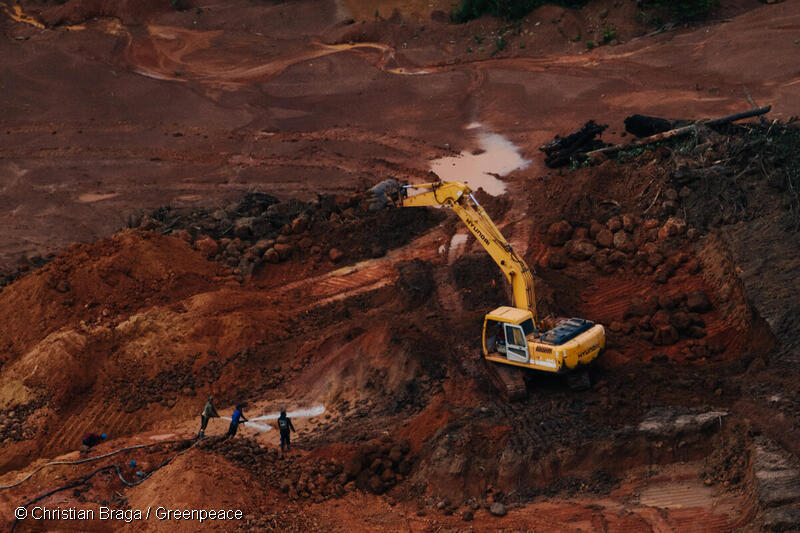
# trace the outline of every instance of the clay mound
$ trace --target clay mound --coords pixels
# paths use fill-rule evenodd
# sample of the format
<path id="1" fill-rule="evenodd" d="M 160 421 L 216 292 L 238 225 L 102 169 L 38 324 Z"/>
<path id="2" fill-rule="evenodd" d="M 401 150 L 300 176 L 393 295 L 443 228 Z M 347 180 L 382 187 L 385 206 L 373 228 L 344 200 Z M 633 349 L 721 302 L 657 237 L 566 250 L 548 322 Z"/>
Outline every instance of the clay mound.
<path id="1" fill-rule="evenodd" d="M 265 493 L 261 490 L 252 490 L 251 474 L 216 455 L 194 448 L 173 461 L 153 474 L 145 483 L 126 491 L 128 503 L 132 509 L 146 509 L 152 505 L 154 514 L 158 506 L 167 509 L 241 509 L 244 515 L 252 517 L 265 509 Z M 174 520 L 169 522 L 169 531 L 181 531 L 192 532 L 197 531 L 198 522 L 190 520 Z M 223 530 L 231 530 L 242 523 L 238 520 L 205 522 L 215 524 Z M 133 521 L 129 530 L 139 530 Z M 266 508 L 273 507 L 278 503 L 273 500 Z"/>
<path id="2" fill-rule="evenodd" d="M 222 271 L 218 266 L 205 260 L 185 242 L 153 233 L 132 231 L 125 231 L 90 245 L 74 244 L 63 255 L 41 270 L 12 284 L 0 293 L 0 336 L 4 341 L 4 365 L 17 358 L 36 341 L 70 324 L 97 322 L 104 318 L 129 315 L 144 305 L 180 299 L 205 287 Z"/>

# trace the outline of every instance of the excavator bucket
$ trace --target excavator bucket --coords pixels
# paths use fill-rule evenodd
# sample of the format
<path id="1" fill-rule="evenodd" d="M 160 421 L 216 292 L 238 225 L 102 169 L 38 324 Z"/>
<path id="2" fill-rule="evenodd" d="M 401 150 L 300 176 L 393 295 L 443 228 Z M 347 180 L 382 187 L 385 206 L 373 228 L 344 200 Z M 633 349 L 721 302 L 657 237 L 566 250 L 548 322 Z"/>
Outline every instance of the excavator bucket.
<path id="1" fill-rule="evenodd" d="M 403 189 L 397 180 L 391 179 L 387 179 L 374 186 L 368 191 L 373 195 L 369 207 L 369 211 L 378 211 L 387 207 L 394 205 L 399 201 L 400 195 Z"/>

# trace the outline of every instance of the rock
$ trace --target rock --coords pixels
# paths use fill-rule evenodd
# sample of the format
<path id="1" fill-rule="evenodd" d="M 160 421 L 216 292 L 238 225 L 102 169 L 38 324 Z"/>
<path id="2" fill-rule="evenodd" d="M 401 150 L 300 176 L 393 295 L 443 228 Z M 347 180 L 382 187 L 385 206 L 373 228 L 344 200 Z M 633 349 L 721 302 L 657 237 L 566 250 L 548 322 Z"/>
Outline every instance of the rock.
<path id="1" fill-rule="evenodd" d="M 608 248 L 612 246 L 614 234 L 607 228 L 603 228 L 597 233 L 596 238 L 597 245 L 604 248 Z"/>
<path id="2" fill-rule="evenodd" d="M 560 246 L 566 243 L 570 238 L 572 236 L 573 230 L 572 226 L 565 219 L 550 225 L 547 231 L 546 239 L 551 246 Z"/>
<path id="3" fill-rule="evenodd" d="M 691 321 L 692 325 L 696 325 L 701 327 L 702 329 L 706 326 L 705 322 L 700 314 L 696 313 L 687 313 Z"/>
<path id="4" fill-rule="evenodd" d="M 640 317 L 650 315 L 656 312 L 656 305 L 652 305 L 650 304 L 640 297 L 634 296 L 625 312 L 624 311 L 623 318 L 626 319 L 629 317 Z"/>
<path id="5" fill-rule="evenodd" d="M 586 227 L 576 227 L 573 232 L 572 240 L 579 241 L 589 240 L 589 233 Z"/>
<path id="6" fill-rule="evenodd" d="M 146 231 L 151 231 L 159 229 L 164 225 L 162 223 L 147 215 L 142 217 L 142 218 L 139 224 L 139 229 Z"/>
<path id="7" fill-rule="evenodd" d="M 263 256 L 264 252 L 270 248 L 272 248 L 276 242 L 275 240 L 271 239 L 262 239 L 255 243 L 251 248 L 251 249 L 255 255 L 259 256 Z"/>
<path id="8" fill-rule="evenodd" d="M 652 218 L 647 220 L 646 220 L 643 225 L 644 230 L 648 230 L 658 228 L 660 224 L 658 219 Z"/>
<path id="9" fill-rule="evenodd" d="M 661 327 L 665 326 L 670 324 L 670 313 L 665 310 L 659 310 L 651 317 L 650 322 L 651 327 L 654 331 Z"/>
<path id="10" fill-rule="evenodd" d="M 328 253 L 328 257 L 332 262 L 337 263 L 341 261 L 345 256 L 345 254 L 340 250 L 336 248 L 331 248 Z"/>
<path id="11" fill-rule="evenodd" d="M 363 464 L 360 456 L 356 455 L 349 460 L 345 467 L 344 472 L 348 479 L 352 479 L 356 478 L 363 468 Z"/>
<path id="12" fill-rule="evenodd" d="M 213 257 L 218 253 L 219 249 L 219 244 L 212 237 L 206 236 L 202 238 L 195 241 L 194 245 L 199 252 L 207 258 Z"/>
<path id="13" fill-rule="evenodd" d="M 671 215 L 677 212 L 678 208 L 677 202 L 672 200 L 665 200 L 661 205 L 662 211 L 664 214 Z"/>
<path id="14" fill-rule="evenodd" d="M 605 226 L 594 220 L 590 223 L 589 232 L 589 236 L 594 240 L 600 232 L 605 229 Z"/>
<path id="15" fill-rule="evenodd" d="M 701 339 L 706 336 L 705 329 L 699 326 L 693 325 L 688 329 L 687 334 L 690 337 L 696 339 Z"/>
<path id="16" fill-rule="evenodd" d="M 371 491 L 377 494 L 380 494 L 384 492 L 385 488 L 383 484 L 378 475 L 373 475 L 369 480 L 368 486 Z"/>
<path id="17" fill-rule="evenodd" d="M 679 311 L 670 316 L 670 324 L 678 330 L 681 331 L 688 329 L 691 325 L 692 322 L 690 317 L 684 312 Z"/>
<path id="18" fill-rule="evenodd" d="M 389 459 L 394 463 L 399 463 L 400 460 L 402 460 L 404 454 L 399 446 L 395 445 L 390 451 L 389 455 Z"/>
<path id="19" fill-rule="evenodd" d="M 686 232 L 686 223 L 683 219 L 675 217 L 670 217 L 659 230 L 658 235 L 659 239 L 663 240 L 672 237 L 682 235 Z"/>
<path id="20" fill-rule="evenodd" d="M 609 254 L 608 258 L 609 262 L 615 265 L 619 265 L 623 263 L 628 259 L 627 255 L 623 252 L 619 250 L 615 250 Z"/>
<path id="21" fill-rule="evenodd" d="M 626 214 L 621 217 L 622 227 L 625 231 L 629 232 L 633 232 L 636 224 L 633 216 Z"/>
<path id="22" fill-rule="evenodd" d="M 636 249 L 635 245 L 632 239 L 630 234 L 622 230 L 615 232 L 613 238 L 613 246 L 618 250 L 622 251 L 626 253 L 633 253 Z"/>
<path id="23" fill-rule="evenodd" d="M 264 261 L 275 264 L 280 262 L 280 256 L 278 252 L 274 248 L 270 248 L 264 253 L 263 258 Z"/>
<path id="24" fill-rule="evenodd" d="M 674 273 L 674 269 L 669 264 L 665 263 L 656 269 L 654 277 L 654 281 L 661 284 L 665 284 Z"/>
<path id="25" fill-rule="evenodd" d="M 282 261 L 288 259 L 292 254 L 294 250 L 294 245 L 287 243 L 276 243 L 273 249 L 278 253 L 280 258 Z"/>
<path id="26" fill-rule="evenodd" d="M 622 222 L 619 217 L 615 216 L 609 219 L 606 223 L 606 227 L 612 232 L 615 233 L 623 228 Z"/>
<path id="27" fill-rule="evenodd" d="M 621 332 L 623 328 L 623 324 L 620 322 L 616 321 L 612 321 L 610 325 L 609 326 L 610 331 L 617 333 Z"/>
<path id="28" fill-rule="evenodd" d="M 62 279 L 56 284 L 55 289 L 56 291 L 61 293 L 65 293 L 70 291 L 70 285 L 68 281 Z"/>
<path id="29" fill-rule="evenodd" d="M 308 227 L 309 223 L 309 219 L 305 216 L 301 216 L 294 219 L 292 223 L 291 230 L 292 228 L 292 233 L 297 234 L 303 233 Z"/>
<path id="30" fill-rule="evenodd" d="M 190 243 L 192 242 L 192 233 L 185 229 L 181 229 L 177 230 L 172 230 L 171 235 L 184 241 Z"/>
<path id="31" fill-rule="evenodd" d="M 601 249 L 596 252 L 591 258 L 591 263 L 597 268 L 602 271 L 606 267 L 607 267 L 609 262 L 608 255 L 609 257 L 608 250 Z"/>
<path id="32" fill-rule="evenodd" d="M 665 309 L 670 310 L 675 308 L 679 306 L 681 302 L 681 296 L 677 294 L 659 294 L 658 297 L 658 305 L 661 309 Z"/>
<path id="33" fill-rule="evenodd" d="M 252 238 L 253 234 L 253 225 L 256 217 L 244 217 L 236 220 L 234 224 L 233 234 L 240 239 L 245 240 Z"/>
<path id="34" fill-rule="evenodd" d="M 411 472 L 412 466 L 411 462 L 406 459 L 406 460 L 401 461 L 399 465 L 398 466 L 398 472 L 403 475 L 407 475 Z"/>
<path id="35" fill-rule="evenodd" d="M 679 335 L 676 329 L 670 325 L 662 326 L 655 328 L 653 340 L 654 344 L 661 345 L 671 345 L 676 343 L 679 339 Z"/>
<path id="36" fill-rule="evenodd" d="M 654 268 L 658 267 L 664 260 L 663 255 L 658 252 L 654 252 L 647 255 L 646 260 L 648 265 Z"/>
<path id="37" fill-rule="evenodd" d="M 566 252 L 569 257 L 575 260 L 582 261 L 589 259 L 596 251 L 596 247 L 591 243 L 587 241 L 569 241 L 565 247 Z"/>
<path id="38" fill-rule="evenodd" d="M 553 250 L 547 257 L 546 266 L 552 269 L 562 269 L 566 267 L 568 262 L 566 254 L 561 250 Z"/>
<path id="39" fill-rule="evenodd" d="M 494 502 L 490 507 L 489 511 L 492 515 L 501 517 L 506 515 L 507 512 L 504 505 L 499 502 Z"/>
<path id="40" fill-rule="evenodd" d="M 712 309 L 712 305 L 706 294 L 702 291 L 698 290 L 688 294 L 686 302 L 687 308 L 690 312 L 699 313 L 706 313 Z"/>

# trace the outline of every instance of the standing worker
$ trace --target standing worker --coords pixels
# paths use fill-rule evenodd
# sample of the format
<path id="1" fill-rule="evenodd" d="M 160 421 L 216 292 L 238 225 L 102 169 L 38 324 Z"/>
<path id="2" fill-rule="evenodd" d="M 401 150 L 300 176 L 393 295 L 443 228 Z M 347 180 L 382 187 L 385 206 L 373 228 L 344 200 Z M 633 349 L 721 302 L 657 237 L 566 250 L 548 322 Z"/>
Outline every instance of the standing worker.
<path id="1" fill-rule="evenodd" d="M 201 414 L 201 427 L 199 432 L 196 438 L 203 438 L 206 427 L 210 418 L 216 418 L 220 417 L 213 404 L 213 397 L 209 396 L 204 408 Z"/>
<path id="2" fill-rule="evenodd" d="M 280 441 L 281 451 L 283 454 L 285 446 L 286 452 L 290 451 L 290 431 L 296 432 L 291 421 L 287 416 L 286 411 L 281 411 L 279 418 L 276 420 L 280 431 Z"/>
<path id="3" fill-rule="evenodd" d="M 232 416 L 230 426 L 225 438 L 232 437 L 236 434 L 238 427 L 239 422 L 244 423 L 248 421 L 242 412 L 243 406 L 242 404 L 238 404 Z"/>

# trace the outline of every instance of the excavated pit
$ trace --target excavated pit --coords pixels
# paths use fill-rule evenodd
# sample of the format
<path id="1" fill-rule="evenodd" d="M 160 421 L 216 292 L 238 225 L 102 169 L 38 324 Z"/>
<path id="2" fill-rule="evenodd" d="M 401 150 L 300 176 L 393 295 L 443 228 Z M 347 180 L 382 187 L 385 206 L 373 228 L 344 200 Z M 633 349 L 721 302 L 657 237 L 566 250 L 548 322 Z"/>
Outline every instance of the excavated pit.
<path id="1" fill-rule="evenodd" d="M 103 467 L 119 466 L 125 485 L 112 469 L 42 501 L 49 506 L 138 509 L 157 503 L 178 508 L 237 504 L 246 514 L 235 528 L 254 531 L 431 530 L 781 531 L 799 528 L 797 372 L 798 174 L 795 75 L 756 54 L 790 55 L 795 5 L 723 7 L 731 22 L 647 36 L 626 7 L 597 2 L 580 11 L 544 6 L 513 37 L 498 21 L 478 20 L 463 26 L 389 10 L 348 22 L 346 3 L 207 6 L 174 12 L 168 4 L 72 1 L 0 7 L 0 32 L 9 101 L 24 103 L 5 110 L 0 148 L 3 198 L 0 291 L 0 524 L 11 526 L 14 508 Z M 487 163 L 471 178 L 487 185 L 475 195 L 535 273 L 537 305 L 542 318 L 582 316 L 605 325 L 609 346 L 593 368 L 591 389 L 572 393 L 559 376 L 526 373 L 527 398 L 512 404 L 499 398 L 480 356 L 480 329 L 485 311 L 508 302 L 507 282 L 455 216 L 443 209 L 376 209 L 367 189 L 388 177 L 417 183 L 434 179 L 427 170 L 464 162 Z M 618 125 L 631 110 L 680 117 L 723 113 L 738 105 L 719 95 L 740 90 L 747 60 L 760 78 L 756 99 L 770 98 L 783 121 L 697 129 L 694 135 L 552 172 L 542 168 L 536 146 L 591 119 Z M 628 43 L 583 54 L 564 36 L 594 32 L 604 8 Z M 294 416 L 293 452 L 282 456 L 271 420 L 282 409 Z M 723 57 L 721 45 L 746 59 L 687 63 L 665 76 L 662 57 Z M 213 394 L 223 419 L 211 419 L 205 440 L 195 441 L 202 404 Z M 233 439 L 219 440 L 237 403 L 251 419 Z M 514 46 L 494 53 L 475 36 L 503 31 Z M 143 524 L 95 522 L 80 527 L 99 531 L 140 530 Z M 111 437 L 91 451 L 79 450 L 81 435 L 96 431 Z M 96 462 L 47 466 L 48 461 L 72 461 L 146 444 Z M 64 528 L 58 521 L 17 523 L 19 530 Z M 639 78 L 663 90 L 647 90 L 627 73 L 635 63 Z M 89 91 L 97 98 L 92 108 L 78 104 Z M 196 524 L 174 523 L 167 529 L 195 531 Z"/>

